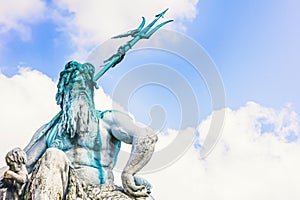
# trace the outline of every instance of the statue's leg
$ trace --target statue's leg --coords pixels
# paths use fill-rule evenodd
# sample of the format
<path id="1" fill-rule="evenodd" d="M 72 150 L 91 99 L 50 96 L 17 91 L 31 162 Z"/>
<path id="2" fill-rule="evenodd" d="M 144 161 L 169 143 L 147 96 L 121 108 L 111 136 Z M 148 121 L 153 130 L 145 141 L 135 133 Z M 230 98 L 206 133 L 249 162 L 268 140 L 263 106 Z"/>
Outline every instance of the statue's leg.
<path id="1" fill-rule="evenodd" d="M 26 188 L 25 197 L 26 200 L 32 199 L 49 200 L 60 200 L 64 199 L 67 191 L 69 170 L 70 168 L 70 162 L 63 151 L 59 150 L 55 148 L 49 148 L 38 162 L 34 168 L 28 187 Z"/>

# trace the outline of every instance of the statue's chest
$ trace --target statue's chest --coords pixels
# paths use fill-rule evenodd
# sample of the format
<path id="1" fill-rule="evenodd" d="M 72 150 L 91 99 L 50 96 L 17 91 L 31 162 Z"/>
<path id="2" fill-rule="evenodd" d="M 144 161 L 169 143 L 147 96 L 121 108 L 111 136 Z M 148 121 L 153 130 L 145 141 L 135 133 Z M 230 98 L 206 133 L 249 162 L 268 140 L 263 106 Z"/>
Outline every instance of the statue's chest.
<path id="1" fill-rule="evenodd" d="M 100 152 L 104 151 L 111 146 L 112 141 L 111 136 L 112 135 L 108 134 L 108 129 L 102 125 L 100 120 L 100 123 L 89 129 L 89 131 L 81 132 L 76 132 L 74 137 L 72 139 L 69 134 L 63 134 L 59 136 L 61 142 L 63 147 L 62 150 L 67 150 L 77 148 L 83 148 L 95 151 Z"/>
<path id="2" fill-rule="evenodd" d="M 96 151 L 100 151 L 101 149 L 102 143 L 101 136 L 99 131 L 90 131 L 88 132 L 83 132 L 77 133 L 75 138 L 72 141 L 73 144 L 77 146 L 86 148 L 91 149 Z"/>

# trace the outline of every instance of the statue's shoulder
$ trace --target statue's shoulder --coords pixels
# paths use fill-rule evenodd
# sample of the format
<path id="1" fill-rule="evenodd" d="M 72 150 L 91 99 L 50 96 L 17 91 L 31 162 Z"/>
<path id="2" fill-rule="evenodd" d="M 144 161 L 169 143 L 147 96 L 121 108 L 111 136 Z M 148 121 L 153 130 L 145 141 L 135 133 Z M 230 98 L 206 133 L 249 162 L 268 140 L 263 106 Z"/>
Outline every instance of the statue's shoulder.
<path id="1" fill-rule="evenodd" d="M 115 125 L 119 127 L 126 125 L 124 124 L 129 124 L 132 122 L 134 122 L 134 118 L 129 115 L 128 113 L 117 110 L 105 110 L 103 111 L 97 111 L 97 115 L 99 120 L 100 121 L 104 124 L 108 125 L 108 127 L 112 127 L 110 126 Z"/>
<path id="2" fill-rule="evenodd" d="M 134 120 L 134 118 L 129 114 L 128 113 L 117 110 L 109 109 L 110 110 L 99 111 L 101 110 L 96 110 L 97 117 L 101 119 L 115 117 L 113 116 L 117 117 L 119 116 L 131 118 L 129 119 Z"/>
<path id="3" fill-rule="evenodd" d="M 107 118 L 110 114 L 112 111 L 113 110 L 106 110 L 102 111 L 100 110 L 96 110 L 96 114 L 98 118 L 103 119 L 105 116 Z"/>

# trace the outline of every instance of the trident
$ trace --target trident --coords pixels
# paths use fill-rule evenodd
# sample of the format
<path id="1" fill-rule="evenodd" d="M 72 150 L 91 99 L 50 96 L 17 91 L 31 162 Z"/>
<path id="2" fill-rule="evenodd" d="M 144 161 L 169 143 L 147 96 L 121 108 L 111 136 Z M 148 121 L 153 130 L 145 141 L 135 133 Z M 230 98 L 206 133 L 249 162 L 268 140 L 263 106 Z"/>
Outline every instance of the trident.
<path id="1" fill-rule="evenodd" d="M 144 17 L 142 17 L 142 22 L 138 28 L 133 30 L 131 30 L 126 33 L 122 34 L 112 37 L 112 39 L 120 38 L 125 37 L 132 36 L 133 38 L 124 45 L 120 46 L 117 53 L 113 55 L 108 59 L 104 61 L 105 65 L 103 67 L 92 79 L 96 82 L 99 78 L 103 76 L 105 72 L 112 68 L 117 64 L 118 64 L 123 55 L 134 46 L 140 39 L 148 39 L 160 28 L 166 24 L 173 21 L 174 20 L 169 20 L 162 23 L 158 25 L 154 28 L 150 30 L 153 26 L 161 17 L 163 18 L 168 9 L 166 9 L 161 13 L 155 16 L 156 17 L 149 25 L 144 28 L 145 22 L 146 21 Z"/>

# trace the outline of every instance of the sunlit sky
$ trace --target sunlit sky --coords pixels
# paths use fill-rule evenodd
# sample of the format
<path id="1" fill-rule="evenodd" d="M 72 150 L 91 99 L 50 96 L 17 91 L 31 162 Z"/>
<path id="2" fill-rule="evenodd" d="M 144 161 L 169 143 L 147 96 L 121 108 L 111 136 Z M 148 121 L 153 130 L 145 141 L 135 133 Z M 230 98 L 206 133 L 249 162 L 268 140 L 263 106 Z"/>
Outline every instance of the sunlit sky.
<path id="1" fill-rule="evenodd" d="M 286 1 L 216 1 L 200 1 L 196 4 L 194 17 L 185 18 L 180 14 L 172 13 L 178 11 L 170 6 L 170 14 L 166 13 L 166 19 L 175 18 L 184 28 L 178 30 L 187 35 L 202 45 L 215 63 L 222 77 L 226 91 L 226 100 L 229 107 L 236 108 L 248 101 L 255 101 L 265 106 L 280 108 L 288 104 L 299 112 L 300 110 L 298 90 L 300 57 L 298 55 L 300 48 L 300 21 L 299 2 L 290 0 Z M 98 31 L 91 31 L 85 35 L 100 34 L 102 31 L 104 36 L 99 36 L 98 43 L 90 44 L 79 47 L 80 42 L 74 42 L 71 37 L 76 31 L 71 32 L 50 10 L 59 5 L 56 1 L 43 2 L 46 8 L 31 17 L 24 14 L 24 18 L 12 20 L 6 17 L 13 15 L 13 11 L 2 12 L 1 18 L 5 23 L 1 25 L 0 44 L 0 62 L 1 72 L 6 75 L 11 76 L 18 73 L 18 68 L 23 66 L 38 70 L 56 80 L 60 71 L 66 62 L 72 59 L 78 60 L 75 53 L 78 49 L 91 50 L 102 42 L 108 40 L 111 31 L 110 36 L 135 28 L 139 22 L 143 8 L 136 14 L 134 22 L 114 26 L 115 20 L 121 18 L 120 8 L 116 8 L 115 13 L 116 19 L 109 18 L 99 15 L 99 19 L 95 19 L 92 25 L 97 26 L 97 21 L 107 21 L 99 23 L 111 27 L 103 27 Z M 152 16 L 149 12 L 145 13 L 148 21 L 152 20 L 155 14 L 161 11 L 160 5 Z M 69 10 L 60 15 L 66 18 L 73 15 L 71 5 Z M 134 5 L 127 3 L 128 8 L 122 8 L 122 13 L 133 10 Z M 19 23 L 19 28 L 9 27 L 8 23 Z M 105 28 L 114 30 L 105 32 Z M 73 25 L 74 30 L 80 28 Z M 88 28 L 82 30 L 89 32 Z M 187 8 L 187 12 L 193 12 Z M 104 8 L 107 3 L 103 3 Z M 3 0 L 2 4 L 6 4 Z"/>
<path id="2" fill-rule="evenodd" d="M 114 99 L 115 86 L 125 80 L 124 76 L 135 70 L 150 65 L 166 66 L 185 79 L 193 90 L 199 109 L 199 123 L 195 145 L 175 164 L 150 176 L 158 188 L 155 196 L 159 199 L 192 199 L 201 192 L 202 197 L 209 200 L 266 199 L 299 199 L 300 131 L 300 97 L 299 93 L 300 55 L 300 1 L 290 0 L 259 0 L 245 1 L 205 0 L 147 1 L 135 0 L 131 1 L 63 0 L 12 0 L 8 1 L 0 0 L 0 88 L 3 95 L 0 102 L 1 136 L 6 141 L 0 148 L 0 156 L 4 157 L 6 148 L 25 145 L 35 130 L 44 123 L 48 122 L 59 108 L 55 104 L 55 86 L 60 72 L 68 61 L 73 60 L 84 62 L 95 48 L 110 42 L 110 37 L 138 27 L 143 15 L 149 24 L 155 15 L 168 8 L 164 20 L 175 19 L 164 28 L 187 36 L 206 52 L 218 71 L 225 89 L 226 115 L 222 136 L 211 155 L 203 160 L 198 160 L 198 151 L 203 143 L 203 137 L 207 132 L 212 111 L 212 97 L 204 79 L 193 71 L 189 62 L 163 51 L 144 50 L 128 52 L 121 64 L 107 72 L 99 81 L 100 89 L 95 92 L 103 98 L 95 103 L 107 106 L 110 98 Z M 172 83 L 164 87 L 155 83 L 138 88 L 128 101 L 128 109 L 138 121 L 150 124 L 153 108 L 164 123 L 164 130 L 174 129 L 179 130 L 187 127 L 180 127 L 181 119 L 179 95 L 168 90 L 171 86 L 182 87 L 171 75 L 164 78 Z M 149 73 L 136 77 L 137 80 L 145 80 L 154 75 Z M 161 137 L 162 143 L 170 141 L 172 134 Z M 175 178 L 182 181 L 170 186 L 169 179 Z M 163 35 L 159 29 L 149 42 L 156 36 Z M 117 48 L 110 51 L 115 52 Z"/>

